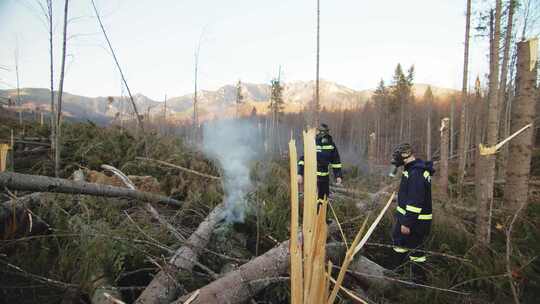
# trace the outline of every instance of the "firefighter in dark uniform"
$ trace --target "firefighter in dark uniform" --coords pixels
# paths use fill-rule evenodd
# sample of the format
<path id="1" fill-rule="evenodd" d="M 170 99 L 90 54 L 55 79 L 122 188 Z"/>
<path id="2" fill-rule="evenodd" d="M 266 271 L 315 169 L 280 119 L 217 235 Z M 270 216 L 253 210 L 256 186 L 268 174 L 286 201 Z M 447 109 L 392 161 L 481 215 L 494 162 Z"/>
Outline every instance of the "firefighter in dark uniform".
<path id="1" fill-rule="evenodd" d="M 334 175 L 336 178 L 336 184 L 340 185 L 342 182 L 342 171 L 341 173 L 342 166 L 338 150 L 329 132 L 330 130 L 326 124 L 321 124 L 317 131 L 316 139 L 317 159 L 317 180 L 318 198 L 319 200 L 328 199 L 330 191 L 329 187 L 330 185 L 330 166 L 333 170 Z M 304 165 L 304 157 L 302 156 L 298 163 L 298 170 L 299 174 L 298 179 L 298 183 L 303 183 Z"/>
<path id="2" fill-rule="evenodd" d="M 399 270 L 403 270 L 402 266 L 407 262 L 410 267 L 414 281 L 421 283 L 426 281 L 425 269 L 426 256 L 424 252 L 417 250 L 423 250 L 425 241 L 430 232 L 432 219 L 431 178 L 434 172 L 433 163 L 424 161 L 415 157 L 409 144 L 401 144 L 394 150 L 392 164 L 396 170 L 399 166 L 404 166 L 401 179 L 397 200 L 397 206 L 395 214 L 396 219 L 392 235 L 393 239 L 394 263 L 394 267 Z"/>

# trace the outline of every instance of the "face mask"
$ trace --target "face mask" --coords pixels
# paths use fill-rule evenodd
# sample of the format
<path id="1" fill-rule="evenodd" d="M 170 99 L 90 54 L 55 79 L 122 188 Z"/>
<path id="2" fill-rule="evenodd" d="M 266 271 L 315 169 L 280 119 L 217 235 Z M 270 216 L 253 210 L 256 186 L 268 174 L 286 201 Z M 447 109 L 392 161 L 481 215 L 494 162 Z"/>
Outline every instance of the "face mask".
<path id="1" fill-rule="evenodd" d="M 319 131 L 316 136 L 317 139 L 322 139 L 326 137 L 328 133 L 324 131 Z"/>
<path id="2" fill-rule="evenodd" d="M 401 153 L 400 153 L 396 151 L 396 152 L 393 153 L 393 158 L 391 162 L 391 166 L 389 174 L 390 177 L 395 177 L 397 173 L 399 167 L 404 165 L 404 159 Z"/>

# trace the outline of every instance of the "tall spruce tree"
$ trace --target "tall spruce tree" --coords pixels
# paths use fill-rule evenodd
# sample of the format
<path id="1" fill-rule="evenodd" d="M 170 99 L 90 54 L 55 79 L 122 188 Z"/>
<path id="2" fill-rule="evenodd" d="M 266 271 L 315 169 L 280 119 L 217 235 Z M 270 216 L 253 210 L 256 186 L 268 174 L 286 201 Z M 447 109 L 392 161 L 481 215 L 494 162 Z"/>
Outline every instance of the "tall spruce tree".
<path id="1" fill-rule="evenodd" d="M 275 79 L 271 80 L 271 92 L 269 108 L 271 113 L 271 125 L 270 134 L 271 150 L 275 152 L 279 149 L 278 144 L 278 132 L 279 120 L 284 108 L 284 103 L 282 95 L 283 88 L 281 84 L 280 77 Z"/>

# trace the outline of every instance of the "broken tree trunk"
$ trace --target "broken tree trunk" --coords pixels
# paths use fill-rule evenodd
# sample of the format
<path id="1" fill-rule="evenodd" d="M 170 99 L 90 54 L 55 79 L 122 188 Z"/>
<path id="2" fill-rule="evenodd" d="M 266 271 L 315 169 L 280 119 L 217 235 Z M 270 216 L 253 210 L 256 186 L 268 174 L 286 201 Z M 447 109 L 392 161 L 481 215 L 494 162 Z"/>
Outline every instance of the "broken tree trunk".
<path id="1" fill-rule="evenodd" d="M 440 134 L 441 138 L 440 143 L 441 141 L 440 152 L 441 157 L 440 160 L 440 171 L 439 180 L 440 192 L 443 199 L 448 198 L 448 166 L 449 130 L 449 118 L 443 118 L 441 122 Z"/>
<path id="2" fill-rule="evenodd" d="M 264 281 L 279 276 L 289 270 L 289 241 L 285 241 L 278 246 L 262 255 L 241 266 L 236 270 L 200 289 L 198 297 L 191 302 L 192 304 L 205 303 L 222 303 L 224 304 L 243 303 L 256 295 L 265 286 Z M 189 295 L 172 302 L 178 304 L 184 303 Z"/>
<path id="3" fill-rule="evenodd" d="M 206 247 L 210 239 L 212 233 L 216 225 L 222 218 L 223 208 L 223 203 L 214 208 L 214 209 L 198 227 L 197 229 L 190 237 L 183 246 L 178 249 L 169 262 L 154 278 L 136 301 L 135 304 L 152 304 L 169 303 L 177 297 L 178 286 L 176 279 L 179 273 L 183 271 L 191 271 L 195 263 L 198 259 L 201 250 Z"/>
<path id="4" fill-rule="evenodd" d="M 535 107 L 537 103 L 536 92 L 537 68 L 537 59 L 538 39 L 523 41 L 518 43 L 518 56 L 517 87 L 516 98 L 512 107 L 511 132 L 515 132 L 523 126 L 534 122 L 535 114 Z M 514 139 L 510 143 L 509 152 L 512 158 L 512 165 L 507 167 L 506 174 L 506 183 L 504 191 L 504 199 L 505 207 L 513 210 L 517 210 L 521 204 L 526 204 L 528 197 L 529 177 L 530 173 L 534 128 L 530 128 L 522 134 Z"/>
<path id="5" fill-rule="evenodd" d="M 499 92 L 499 59 L 500 25 L 502 1 L 496 0 L 496 8 L 494 17 L 492 20 L 492 32 L 490 44 L 490 69 L 489 80 L 488 103 L 489 104 L 487 122 L 487 132 L 486 136 L 487 146 L 491 147 L 497 145 L 499 125 L 499 102 L 498 98 Z M 479 244 L 485 247 L 490 243 L 491 237 L 491 214 L 493 205 L 494 193 L 495 165 L 495 155 L 486 155 L 479 158 L 479 164 L 481 172 L 480 178 L 478 186 L 479 188 L 477 200 L 478 204 L 477 213 L 477 221 L 475 229 L 475 235 Z"/>
<path id="6" fill-rule="evenodd" d="M 9 189 L 25 191 L 46 192 L 77 194 L 81 194 L 108 197 L 118 197 L 129 198 L 147 202 L 167 204 L 167 205 L 182 206 L 182 202 L 171 198 L 151 193 L 144 192 L 123 188 L 84 182 L 80 182 L 59 178 L 54 178 L 45 176 L 24 174 L 8 172 L 4 172 L 0 174 L 0 189 L 5 187 Z"/>
<path id="7" fill-rule="evenodd" d="M 468 106 L 468 95 L 467 93 L 468 77 L 469 48 L 471 9 L 471 4 L 472 0 L 467 0 L 466 24 L 465 39 L 464 60 L 463 77 L 461 97 L 461 110 L 459 134 L 458 151 L 459 156 L 458 161 L 458 193 L 461 198 L 462 186 L 465 174 L 467 150 L 466 139 L 467 132 L 466 131 L 466 121 Z"/>
<path id="8" fill-rule="evenodd" d="M 376 156 L 377 156 L 376 151 L 376 135 L 375 133 L 371 133 L 369 137 L 368 152 L 368 162 L 369 172 L 374 174 L 375 170 Z"/>
<path id="9" fill-rule="evenodd" d="M 290 261 L 289 240 L 283 242 L 278 246 L 268 251 L 264 254 L 239 267 L 238 269 L 211 283 L 197 290 L 198 295 L 190 304 L 197 304 L 201 303 L 232 304 L 243 303 L 253 297 L 267 286 L 267 282 L 272 280 L 289 271 Z M 355 264 L 355 269 L 362 269 L 363 274 L 367 275 L 363 279 L 371 286 L 386 287 L 391 286 L 390 282 L 380 278 L 379 275 L 387 272 L 387 270 L 366 258 L 360 258 Z M 332 259 L 338 258 L 342 256 L 346 248 L 345 246 L 338 246 L 334 243 L 329 243 L 326 248 L 329 249 L 328 257 Z M 185 302 L 194 292 L 176 300 L 173 304 L 180 304 Z M 330 225 L 328 230 L 337 231 L 337 225 Z M 340 249 L 336 251 L 336 246 Z"/>
<path id="10" fill-rule="evenodd" d="M 394 190 L 398 185 L 399 180 L 395 182 L 393 182 L 374 193 L 368 193 L 368 198 L 359 200 L 356 204 L 356 206 L 361 213 L 374 210 L 374 209 L 379 207 L 379 205 L 385 201 L 384 198 L 389 197 Z"/>

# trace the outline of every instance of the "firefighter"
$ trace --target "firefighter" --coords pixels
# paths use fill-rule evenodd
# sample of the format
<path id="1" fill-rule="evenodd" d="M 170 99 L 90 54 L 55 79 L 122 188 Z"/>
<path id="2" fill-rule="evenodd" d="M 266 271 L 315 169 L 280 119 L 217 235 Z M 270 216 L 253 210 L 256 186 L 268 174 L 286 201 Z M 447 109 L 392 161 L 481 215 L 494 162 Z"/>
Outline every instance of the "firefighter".
<path id="1" fill-rule="evenodd" d="M 423 250 L 425 241 L 430 232 L 432 219 L 431 178 L 434 172 L 433 163 L 424 161 L 415 157 L 410 144 L 405 143 L 400 145 L 394 150 L 392 164 L 394 169 L 404 165 L 397 200 L 397 206 L 395 214 L 395 222 L 392 235 L 394 256 L 393 260 L 394 268 L 399 271 L 403 270 L 403 264 L 409 265 L 413 277 L 413 281 L 421 283 L 426 281 L 425 268 L 426 257 L 425 253 L 418 250 Z"/>
<path id="2" fill-rule="evenodd" d="M 342 166 L 339 154 L 337 147 L 333 141 L 328 125 L 323 123 L 317 130 L 316 140 L 317 158 L 317 180 L 318 198 L 319 200 L 328 199 L 330 191 L 329 189 L 330 183 L 330 166 L 333 170 L 334 175 L 336 178 L 336 184 L 339 185 L 342 183 L 342 174 L 341 170 Z M 303 182 L 304 166 L 304 157 L 302 156 L 298 163 L 298 181 L 301 185 Z"/>

